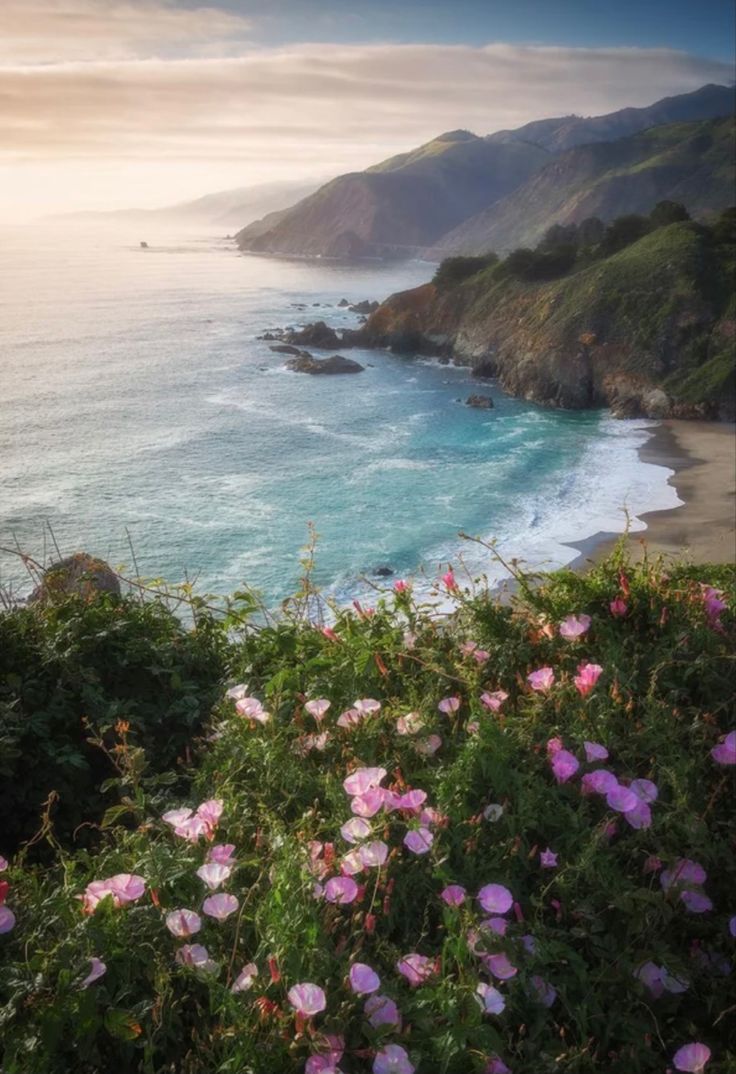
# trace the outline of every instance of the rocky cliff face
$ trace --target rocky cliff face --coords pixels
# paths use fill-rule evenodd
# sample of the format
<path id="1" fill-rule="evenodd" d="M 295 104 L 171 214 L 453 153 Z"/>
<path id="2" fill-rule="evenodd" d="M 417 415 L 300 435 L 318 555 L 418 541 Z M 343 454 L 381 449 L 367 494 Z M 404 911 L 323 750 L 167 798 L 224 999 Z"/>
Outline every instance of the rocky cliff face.
<path id="1" fill-rule="evenodd" d="M 704 417 L 729 416 L 734 406 L 733 344 L 736 333 L 736 309 L 728 290 L 734 248 L 717 246 L 709 230 L 690 223 L 677 223 L 658 230 L 616 254 L 556 280 L 529 284 L 505 275 L 502 267 L 489 268 L 453 287 L 442 289 L 432 284 L 392 296 L 367 320 L 362 337 L 371 346 L 387 346 L 397 351 L 449 355 L 458 363 L 471 365 L 478 376 L 496 376 L 506 392 L 545 405 L 573 409 L 609 405 L 618 416 L 661 416 Z"/>

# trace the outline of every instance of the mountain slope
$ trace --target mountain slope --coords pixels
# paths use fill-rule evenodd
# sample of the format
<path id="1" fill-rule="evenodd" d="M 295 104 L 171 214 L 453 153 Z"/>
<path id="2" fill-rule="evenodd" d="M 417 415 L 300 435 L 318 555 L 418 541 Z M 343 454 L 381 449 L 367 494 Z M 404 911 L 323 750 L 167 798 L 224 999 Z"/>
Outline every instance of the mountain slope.
<path id="1" fill-rule="evenodd" d="M 445 286 L 438 281 L 391 297 L 367 320 L 358 343 L 420 353 L 445 353 L 485 375 L 497 376 L 506 391 L 542 404 L 572 408 L 611 405 L 621 416 L 710 416 L 734 412 L 733 348 L 736 337 L 736 302 L 730 284 L 736 264 L 736 213 L 732 209 L 710 228 L 686 221 L 661 227 L 612 255 L 584 259 L 559 279 L 535 280 L 520 277 L 509 262 L 492 266 Z"/>
<path id="2" fill-rule="evenodd" d="M 299 256 L 411 256 L 467 217 L 516 188 L 549 159 L 546 150 L 526 144 L 491 143 L 466 132 L 450 132 L 410 153 L 391 159 L 366 171 L 340 176 L 272 222 L 260 221 L 237 234 L 240 249 Z"/>
<path id="3" fill-rule="evenodd" d="M 652 105 L 641 108 L 626 108 L 602 116 L 582 117 L 574 115 L 532 122 L 514 130 L 499 131 L 489 136 L 491 141 L 524 141 L 536 143 L 554 154 L 580 145 L 603 141 L 611 141 L 629 136 L 651 127 L 680 122 L 689 122 L 729 115 L 734 111 L 734 95 L 732 87 L 708 84 L 693 92 L 661 99 Z"/>
<path id="4" fill-rule="evenodd" d="M 513 193 L 468 220 L 444 236 L 428 256 L 438 259 L 454 254 L 474 254 L 493 249 L 502 253 L 514 247 L 535 245 L 552 224 L 578 223 L 587 217 L 597 216 L 606 221 L 626 213 L 647 213 L 660 199 L 682 201 L 694 216 L 722 210 L 733 202 L 735 174 L 733 154 L 734 118 L 730 118 L 657 127 L 614 142 L 600 142 L 571 149 L 557 157 Z"/>

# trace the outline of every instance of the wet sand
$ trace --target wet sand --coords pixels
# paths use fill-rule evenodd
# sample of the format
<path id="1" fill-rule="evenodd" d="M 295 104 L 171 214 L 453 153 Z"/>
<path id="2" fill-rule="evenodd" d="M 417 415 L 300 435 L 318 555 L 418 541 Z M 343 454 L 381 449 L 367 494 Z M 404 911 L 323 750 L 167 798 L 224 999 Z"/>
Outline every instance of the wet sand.
<path id="1" fill-rule="evenodd" d="M 673 509 L 646 513 L 640 516 L 647 526 L 646 530 L 631 534 L 627 538 L 628 549 L 633 559 L 640 559 L 644 554 L 674 556 L 693 563 L 723 563 L 736 561 L 736 426 L 730 423 L 695 421 L 665 420 L 653 429 L 651 437 L 640 449 L 641 460 L 665 466 L 675 471 L 669 480 L 684 504 Z M 599 533 L 573 545 L 582 555 L 570 566 L 580 569 L 603 558 L 615 545 L 616 534 Z"/>

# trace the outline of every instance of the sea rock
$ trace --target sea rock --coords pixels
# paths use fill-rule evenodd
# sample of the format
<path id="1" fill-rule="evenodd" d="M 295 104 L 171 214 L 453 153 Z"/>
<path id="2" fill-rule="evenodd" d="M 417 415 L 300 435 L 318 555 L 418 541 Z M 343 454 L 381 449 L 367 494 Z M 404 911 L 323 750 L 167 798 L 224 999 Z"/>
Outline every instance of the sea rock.
<path id="1" fill-rule="evenodd" d="M 363 300 L 363 301 L 350 305 L 349 308 L 351 312 L 362 314 L 369 314 L 378 309 L 379 305 L 378 301 Z"/>
<path id="2" fill-rule="evenodd" d="M 270 345 L 270 350 L 275 353 L 298 356 L 305 353 L 298 348 L 290 344 Z"/>
<path id="3" fill-rule="evenodd" d="M 342 340 L 335 330 L 327 325 L 323 320 L 307 325 L 300 330 L 286 332 L 285 338 L 286 342 L 327 350 L 339 349 L 342 344 Z"/>
<path id="4" fill-rule="evenodd" d="M 329 374 L 349 374 L 363 372 L 364 368 L 360 363 L 340 355 L 333 355 L 326 359 L 317 359 L 307 354 L 303 354 L 298 357 L 292 359 L 286 363 L 287 367 L 293 371 L 312 375 Z"/>
<path id="5" fill-rule="evenodd" d="M 346 298 L 342 298 L 337 304 L 338 308 L 346 308 L 350 306 L 349 302 Z"/>
<path id="6" fill-rule="evenodd" d="M 494 407 L 493 399 L 488 395 L 472 394 L 466 399 L 466 405 L 473 408 L 482 409 L 490 409 Z"/>
<path id="7" fill-rule="evenodd" d="M 37 603 L 45 604 L 70 595 L 78 595 L 88 600 L 101 594 L 112 594 L 119 597 L 121 591 L 119 579 L 112 569 L 105 561 L 83 552 L 79 552 L 54 563 L 46 570 L 42 582 L 31 594 L 28 599 L 29 603 Z"/>
<path id="8" fill-rule="evenodd" d="M 394 570 L 390 566 L 386 565 L 382 565 L 377 567 L 376 567 L 373 573 L 377 577 L 389 577 L 394 574 Z"/>

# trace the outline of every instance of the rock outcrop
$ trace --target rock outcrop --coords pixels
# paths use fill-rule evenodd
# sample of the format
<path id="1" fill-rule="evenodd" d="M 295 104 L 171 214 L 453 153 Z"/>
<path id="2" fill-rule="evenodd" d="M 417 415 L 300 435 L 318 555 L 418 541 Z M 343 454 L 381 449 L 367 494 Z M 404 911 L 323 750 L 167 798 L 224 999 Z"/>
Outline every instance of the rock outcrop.
<path id="1" fill-rule="evenodd" d="M 121 591 L 119 579 L 110 566 L 103 560 L 81 551 L 54 563 L 47 569 L 40 585 L 33 590 L 28 599 L 29 603 L 48 603 L 72 595 L 76 595 L 88 600 L 102 594 L 120 595 Z"/>
<path id="2" fill-rule="evenodd" d="M 325 359 L 318 359 L 306 353 L 287 362 L 287 367 L 293 371 L 313 375 L 328 375 L 351 374 L 362 372 L 364 368 L 360 363 L 338 354 Z"/>
<path id="3" fill-rule="evenodd" d="M 465 404 L 469 407 L 479 409 L 492 409 L 494 406 L 493 400 L 489 395 L 476 394 L 472 394 L 466 399 Z"/>

